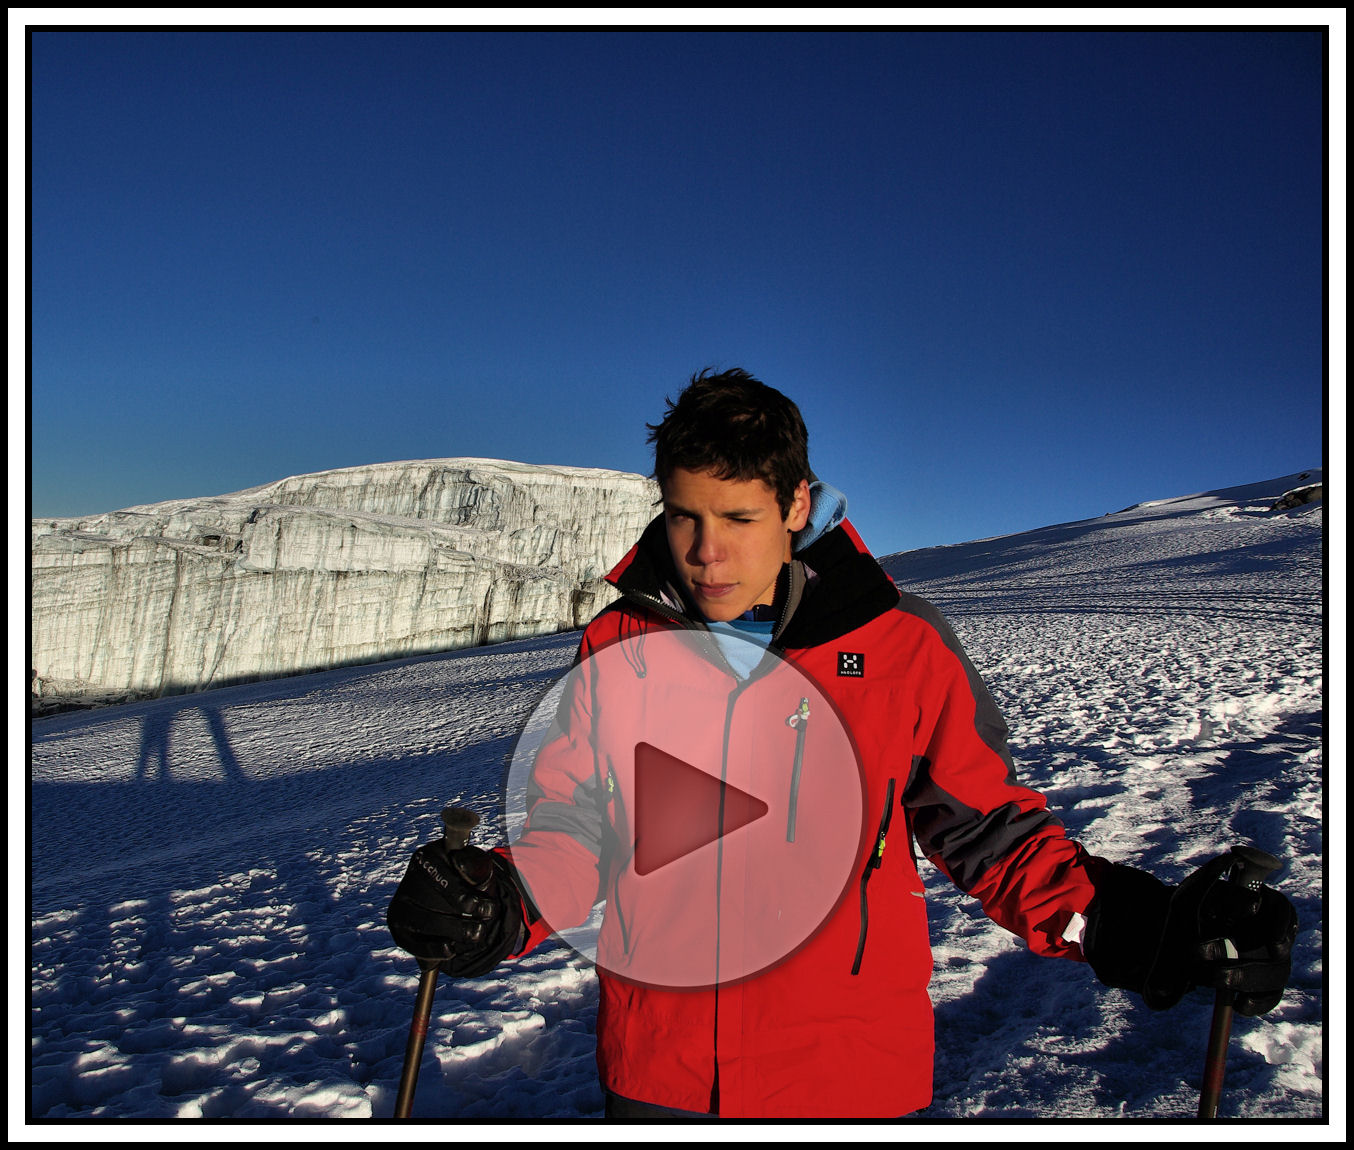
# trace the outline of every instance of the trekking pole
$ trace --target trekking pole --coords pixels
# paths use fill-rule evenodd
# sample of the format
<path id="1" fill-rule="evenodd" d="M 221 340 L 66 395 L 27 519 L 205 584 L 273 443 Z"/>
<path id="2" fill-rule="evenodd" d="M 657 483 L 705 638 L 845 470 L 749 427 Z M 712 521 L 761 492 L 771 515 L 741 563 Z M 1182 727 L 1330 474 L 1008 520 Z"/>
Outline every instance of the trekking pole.
<path id="1" fill-rule="evenodd" d="M 420 959 L 420 979 L 393 1116 L 397 1119 L 404 1119 L 409 1117 L 430 1018 L 440 964 L 434 961 Z M 480 820 L 478 814 L 466 809 L 449 807 L 440 812 L 444 825 L 443 848 L 448 852 L 460 849 L 468 845 L 471 832 Z"/>
<path id="2" fill-rule="evenodd" d="M 1233 1016 L 1234 991 L 1219 988 L 1216 994 L 1205 1063 L 1198 1115 L 1200 1119 L 1216 1118 L 1224 1074 Z M 1282 865 L 1278 859 L 1254 847 L 1237 845 L 1232 848 L 1234 860 L 1228 874 L 1228 881 L 1239 884 L 1249 891 L 1258 892 L 1266 877 Z"/>

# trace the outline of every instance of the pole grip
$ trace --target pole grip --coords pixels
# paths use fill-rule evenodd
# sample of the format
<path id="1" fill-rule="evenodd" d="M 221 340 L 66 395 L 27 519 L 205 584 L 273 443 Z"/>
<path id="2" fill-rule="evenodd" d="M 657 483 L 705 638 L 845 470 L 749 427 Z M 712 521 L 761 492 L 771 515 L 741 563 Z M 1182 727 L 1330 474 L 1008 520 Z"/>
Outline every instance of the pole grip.
<path id="1" fill-rule="evenodd" d="M 1234 992 L 1220 989 L 1216 992 L 1205 1063 L 1198 1114 L 1199 1119 L 1212 1119 L 1217 1116 L 1233 1017 Z M 1231 851 L 1234 860 L 1227 873 L 1227 880 L 1252 892 L 1258 892 L 1267 877 L 1282 865 L 1273 855 L 1248 845 L 1234 845 Z"/>
<path id="2" fill-rule="evenodd" d="M 1229 881 L 1241 885 L 1250 891 L 1258 891 L 1268 876 L 1281 867 L 1280 860 L 1264 851 L 1249 845 L 1237 845 L 1232 848 L 1234 862 L 1228 873 Z"/>
<path id="3" fill-rule="evenodd" d="M 444 827 L 444 840 L 448 851 L 462 849 L 468 845 L 471 833 L 480 821 L 480 817 L 475 811 L 464 808 L 449 807 L 442 809 L 441 816 Z"/>
<path id="4" fill-rule="evenodd" d="M 440 964 L 419 959 L 421 973 L 413 1017 L 406 1046 L 404 1062 L 393 1115 L 397 1119 L 407 1119 L 410 1115 L 415 1088 L 431 1015 Z M 448 852 L 468 846 L 471 833 L 480 821 L 480 815 L 466 808 L 446 807 L 441 813 L 444 829 L 444 847 Z"/>

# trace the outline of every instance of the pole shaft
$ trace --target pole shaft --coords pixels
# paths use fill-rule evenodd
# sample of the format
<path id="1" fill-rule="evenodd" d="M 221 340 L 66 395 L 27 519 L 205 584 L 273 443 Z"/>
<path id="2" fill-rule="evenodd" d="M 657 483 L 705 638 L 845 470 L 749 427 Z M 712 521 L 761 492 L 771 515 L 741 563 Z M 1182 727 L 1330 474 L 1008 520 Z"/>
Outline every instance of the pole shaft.
<path id="1" fill-rule="evenodd" d="M 1205 1064 L 1198 1115 L 1202 1119 L 1216 1118 L 1226 1066 L 1226 1060 L 1233 1014 L 1233 992 L 1219 990 L 1216 995 Z"/>
<path id="2" fill-rule="evenodd" d="M 421 964 L 421 972 L 418 993 L 406 1048 L 404 1063 L 393 1116 L 398 1119 L 409 1118 L 429 1023 L 439 970 L 437 966 Z"/>

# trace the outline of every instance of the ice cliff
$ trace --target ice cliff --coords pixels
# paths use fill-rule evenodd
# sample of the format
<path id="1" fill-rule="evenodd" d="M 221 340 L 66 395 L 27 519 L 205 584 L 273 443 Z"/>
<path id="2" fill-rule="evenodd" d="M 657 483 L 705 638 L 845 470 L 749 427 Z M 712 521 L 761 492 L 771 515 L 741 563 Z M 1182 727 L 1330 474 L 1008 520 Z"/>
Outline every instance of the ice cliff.
<path id="1" fill-rule="evenodd" d="M 89 699 L 157 695 L 553 632 L 582 624 L 613 596 L 601 578 L 628 548 L 654 513 L 655 487 L 643 476 L 614 471 L 476 459 L 445 459 L 371 465 L 298 476 L 233 494 L 135 507 L 94 516 L 32 521 L 32 661 L 38 695 Z"/>

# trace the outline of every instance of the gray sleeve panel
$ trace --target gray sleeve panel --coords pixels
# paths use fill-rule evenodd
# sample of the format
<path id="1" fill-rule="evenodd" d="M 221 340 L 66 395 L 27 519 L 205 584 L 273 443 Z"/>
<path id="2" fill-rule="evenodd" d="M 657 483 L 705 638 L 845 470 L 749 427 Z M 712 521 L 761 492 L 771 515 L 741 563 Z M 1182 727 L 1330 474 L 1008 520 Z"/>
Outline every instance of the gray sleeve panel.
<path id="1" fill-rule="evenodd" d="M 568 835 L 595 857 L 600 858 L 602 851 L 602 823 L 595 808 L 560 802 L 541 802 L 532 809 L 528 825 L 530 832 L 559 832 Z"/>
<path id="2" fill-rule="evenodd" d="M 895 610 L 918 617 L 933 629 L 949 651 L 958 659 L 964 670 L 975 705 L 975 729 L 985 745 L 1000 757 L 1007 767 L 1007 782 L 1016 783 L 1015 767 L 1007 743 L 1009 729 L 1000 711 L 977 670 L 969 659 L 952 627 L 936 607 L 928 601 L 904 591 Z"/>
<path id="3" fill-rule="evenodd" d="M 920 755 L 914 757 L 902 804 L 911 812 L 910 825 L 923 853 L 941 863 L 955 884 L 966 892 L 972 889 L 989 869 L 1006 858 L 1029 837 L 1049 825 L 1060 826 L 1059 820 L 1045 809 L 1027 810 L 1012 800 L 985 812 L 956 799 L 934 780 L 931 761 Z M 930 602 L 904 592 L 896 609 L 919 618 L 934 630 L 962 667 L 975 705 L 974 730 L 982 742 L 1006 766 L 1005 786 L 1020 786 L 1007 743 L 1009 731 L 997 705 L 947 621 Z"/>
<path id="4" fill-rule="evenodd" d="M 601 858 L 605 819 L 602 812 L 601 785 L 595 776 L 576 783 L 569 801 L 549 800 L 544 797 L 533 773 L 527 784 L 526 795 L 528 814 L 526 831 L 562 832 L 572 838 L 595 857 Z"/>
<path id="5" fill-rule="evenodd" d="M 910 823 L 919 845 L 926 855 L 943 863 L 946 872 L 961 890 L 971 891 L 989 869 L 1010 855 L 1027 837 L 1047 826 L 1060 824 L 1046 809 L 1023 810 L 1015 803 L 1007 803 L 985 813 L 962 804 L 933 783 L 927 773 L 917 772 L 917 782 L 904 795 L 904 803 L 912 813 Z"/>

